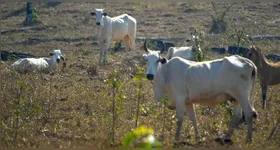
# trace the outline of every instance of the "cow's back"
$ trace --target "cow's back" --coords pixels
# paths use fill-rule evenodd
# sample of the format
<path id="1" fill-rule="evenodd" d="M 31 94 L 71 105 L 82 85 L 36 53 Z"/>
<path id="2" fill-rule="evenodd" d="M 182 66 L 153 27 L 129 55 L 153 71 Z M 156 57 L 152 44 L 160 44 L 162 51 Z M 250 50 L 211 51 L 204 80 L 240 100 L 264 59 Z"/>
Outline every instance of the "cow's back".
<path id="1" fill-rule="evenodd" d="M 194 62 L 190 61 L 180 58 L 176 57 L 170 60 L 169 72 L 170 76 L 169 79 L 171 84 L 174 83 L 173 87 L 178 86 L 180 91 L 182 87 L 187 92 L 189 97 L 195 99 L 205 99 L 205 100 L 213 98 L 218 95 L 222 93 L 229 93 L 233 90 L 241 86 L 248 86 L 243 84 L 247 84 L 251 83 L 251 76 L 252 70 L 250 64 L 247 60 L 238 58 L 234 56 L 226 57 L 222 59 L 212 60 L 214 61 L 198 62 Z"/>
<path id="2" fill-rule="evenodd" d="M 192 47 L 170 47 L 167 54 L 167 58 L 170 59 L 173 57 L 179 57 L 190 60 L 194 60 L 193 54 Z"/>
<path id="3" fill-rule="evenodd" d="M 126 35 L 130 35 L 131 33 L 136 35 L 136 20 L 132 17 L 126 14 L 125 14 L 115 17 L 112 18 L 112 32 L 114 39 L 112 40 L 116 40 L 118 41 L 125 37 Z"/>

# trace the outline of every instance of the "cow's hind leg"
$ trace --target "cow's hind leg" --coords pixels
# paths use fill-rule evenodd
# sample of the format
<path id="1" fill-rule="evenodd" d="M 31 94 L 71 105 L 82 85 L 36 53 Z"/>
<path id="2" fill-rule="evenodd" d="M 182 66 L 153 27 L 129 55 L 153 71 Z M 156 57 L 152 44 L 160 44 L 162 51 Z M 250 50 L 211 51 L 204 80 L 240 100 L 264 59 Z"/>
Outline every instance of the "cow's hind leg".
<path id="1" fill-rule="evenodd" d="M 130 36 L 130 48 L 132 51 L 135 47 L 135 36 L 133 35 L 134 36 Z"/>
<path id="2" fill-rule="evenodd" d="M 131 45 L 131 41 L 129 36 L 127 34 L 124 38 L 124 40 L 125 48 L 130 51 L 131 50 L 131 46 L 129 45 Z"/>
<path id="3" fill-rule="evenodd" d="M 240 119 L 241 119 L 242 115 L 242 110 L 240 105 L 238 101 L 234 101 L 233 112 L 233 114 L 230 125 L 229 130 L 224 140 L 224 142 L 231 142 L 231 137 L 234 131 L 234 129 L 238 127 Z"/>
<path id="4" fill-rule="evenodd" d="M 247 125 L 247 140 L 250 141 L 252 140 L 252 135 L 253 121 L 253 117 L 256 117 L 257 116 L 256 113 L 249 103 L 249 100 L 247 99 L 242 100 L 244 101 L 240 101 L 240 104 L 245 116 L 245 118 Z"/>
<path id="5" fill-rule="evenodd" d="M 253 117 L 256 117 L 256 112 L 255 112 L 253 107 L 250 105 L 249 100 L 249 95 L 245 94 L 244 93 L 244 97 L 243 95 L 235 96 L 234 97 L 238 102 L 239 103 L 242 110 L 244 112 L 245 118 L 247 125 L 247 140 L 250 141 L 252 140 L 252 131 L 253 121 Z M 236 105 L 235 108 L 239 110 L 235 110 L 238 111 L 238 118 L 237 118 L 232 117 L 235 119 L 239 119 L 235 121 L 237 122 L 233 122 L 233 126 L 229 127 L 231 128 L 238 123 L 238 121 L 240 118 L 242 114 L 240 113 L 242 113 Z M 230 131 L 232 130 L 234 129 L 230 129 Z M 236 117 L 237 117 L 237 115 L 235 115 Z"/>
<path id="6" fill-rule="evenodd" d="M 195 130 L 196 140 L 197 142 L 200 138 L 200 136 L 197 125 L 196 113 L 195 112 L 194 105 L 192 104 L 186 104 L 186 110 L 189 117 L 192 122 L 192 126 L 193 125 Z"/>

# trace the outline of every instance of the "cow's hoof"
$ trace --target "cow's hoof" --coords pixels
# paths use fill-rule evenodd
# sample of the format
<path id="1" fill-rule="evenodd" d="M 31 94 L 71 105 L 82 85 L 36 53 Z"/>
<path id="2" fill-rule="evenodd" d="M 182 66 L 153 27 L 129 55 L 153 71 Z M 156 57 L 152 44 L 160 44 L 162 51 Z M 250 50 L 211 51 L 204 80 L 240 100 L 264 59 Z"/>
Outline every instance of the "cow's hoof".
<path id="1" fill-rule="evenodd" d="M 246 143 L 251 143 L 252 141 L 252 139 L 248 139 L 247 138 Z"/>
<path id="2" fill-rule="evenodd" d="M 228 144 L 232 145 L 233 143 L 231 139 L 224 139 L 224 143 L 227 144 Z"/>
<path id="3" fill-rule="evenodd" d="M 197 144 L 200 144 L 206 141 L 206 138 L 201 138 L 201 136 L 198 137 L 197 136 L 195 140 Z"/>
<path id="4" fill-rule="evenodd" d="M 216 140 L 215 141 L 220 144 L 223 145 L 232 145 L 233 143 L 231 139 L 219 137 L 214 139 Z"/>
<path id="5" fill-rule="evenodd" d="M 166 107 L 170 110 L 175 110 L 177 108 L 174 106 L 169 105 Z"/>
<path id="6" fill-rule="evenodd" d="M 179 148 L 180 146 L 180 142 L 174 142 L 173 144 L 173 148 Z"/>

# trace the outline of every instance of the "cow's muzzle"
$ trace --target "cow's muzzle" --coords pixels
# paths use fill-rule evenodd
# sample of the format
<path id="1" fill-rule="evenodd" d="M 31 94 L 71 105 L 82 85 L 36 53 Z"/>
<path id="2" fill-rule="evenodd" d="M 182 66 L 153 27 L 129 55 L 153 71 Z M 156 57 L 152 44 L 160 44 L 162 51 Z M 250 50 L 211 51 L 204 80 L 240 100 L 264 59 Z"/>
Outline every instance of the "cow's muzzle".
<path id="1" fill-rule="evenodd" d="M 153 80 L 154 79 L 154 75 L 150 74 L 146 74 L 148 75 L 146 76 L 148 80 Z"/>
<path id="2" fill-rule="evenodd" d="M 96 25 L 100 25 L 100 22 L 97 22 Z"/>
<path id="3" fill-rule="evenodd" d="M 60 59 L 56 59 L 57 63 L 61 62 L 60 61 Z"/>

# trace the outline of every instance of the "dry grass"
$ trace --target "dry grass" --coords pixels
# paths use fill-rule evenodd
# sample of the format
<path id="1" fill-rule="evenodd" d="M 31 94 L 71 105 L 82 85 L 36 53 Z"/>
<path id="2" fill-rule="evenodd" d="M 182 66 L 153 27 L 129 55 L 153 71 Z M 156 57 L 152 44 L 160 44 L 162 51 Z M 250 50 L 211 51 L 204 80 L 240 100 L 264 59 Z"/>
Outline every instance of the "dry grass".
<path id="1" fill-rule="evenodd" d="M 138 99 L 137 88 L 142 84 L 140 100 L 141 111 L 138 121 L 138 125 L 145 125 L 154 128 L 156 137 L 161 140 L 165 147 L 172 147 L 176 124 L 173 116 L 175 112 L 161 108 L 154 103 L 152 85 L 147 81 L 135 81 L 131 80 L 131 74 L 135 74 L 135 64 L 123 63 L 128 62 L 137 63 L 140 67 L 144 67 L 140 56 L 144 53 L 142 49 L 142 43 L 138 43 L 135 51 L 127 53 L 122 51 L 118 52 L 110 51 L 108 57 L 109 65 L 97 67 L 99 55 L 97 41 L 61 42 L 56 41 L 35 43 L 23 42 L 30 37 L 44 38 L 63 37 L 72 38 L 97 36 L 98 29 L 95 25 L 95 19 L 88 14 L 94 8 L 105 8 L 111 17 L 125 12 L 130 14 L 138 20 L 137 36 L 149 36 L 182 37 L 187 39 L 193 29 L 198 26 L 207 34 L 212 21 L 209 12 L 212 12 L 210 3 L 129 3 L 121 4 L 91 3 L 64 3 L 54 7 L 47 7 L 45 3 L 38 3 L 33 6 L 39 8 L 39 19 L 42 25 L 54 26 L 57 28 L 39 31 L 29 31 L 10 33 L 1 35 L 1 50 L 28 52 L 38 56 L 47 56 L 50 50 L 61 48 L 67 59 L 67 68 L 61 68 L 54 74 L 42 74 L 38 73 L 21 75 L 10 69 L 11 61 L 1 63 L 0 74 L 1 95 L 0 114 L 0 147 L 120 147 L 120 143 L 125 134 L 135 127 L 136 108 Z M 194 132 L 190 122 L 186 117 L 184 128 L 181 139 L 190 142 L 196 147 L 240 147 L 244 148 L 253 147 L 279 147 L 280 135 L 280 130 L 276 131 L 274 136 L 270 141 L 266 140 L 279 117 L 280 89 L 279 84 L 268 89 L 267 110 L 261 110 L 261 97 L 259 84 L 257 85 L 256 94 L 256 108 L 259 114 L 259 120 L 255 123 L 252 143 L 245 143 L 245 135 L 246 129 L 244 125 L 234 133 L 233 138 L 234 143 L 230 146 L 221 146 L 213 140 L 221 132 L 226 131 L 229 118 L 226 108 L 219 106 L 210 109 L 205 106 L 196 105 L 200 133 L 204 139 L 201 143 L 194 143 Z M 246 29 L 249 35 L 270 34 L 280 33 L 279 22 L 274 21 L 279 19 L 280 3 L 236 3 L 229 12 L 229 22 L 237 21 L 241 24 L 246 25 Z M 13 12 L 25 7 L 25 3 L 1 3 L 1 30 L 20 27 L 26 13 L 10 16 Z M 119 81 L 124 85 L 119 90 L 117 94 L 126 96 L 117 100 L 117 114 L 115 129 L 115 144 L 111 145 L 109 141 L 112 116 L 112 105 L 113 93 L 111 84 L 103 81 L 109 78 L 114 70 L 120 71 Z M 216 36 L 206 35 L 204 47 L 227 46 L 230 42 L 223 36 Z M 262 48 L 265 54 L 270 53 L 279 53 L 279 41 L 258 41 L 253 44 Z M 220 58 L 224 56 L 210 52 L 206 52 L 207 59 Z M 185 41 L 175 41 L 178 46 L 183 45 Z M 222 3 L 217 5 L 218 9 L 223 7 Z M 127 58 L 135 58 L 137 62 L 132 61 Z M 192 135 L 190 139 L 186 139 L 188 135 Z M 181 147 L 193 147 L 187 145 Z M 128 6 L 123 9 L 123 5 Z"/>

